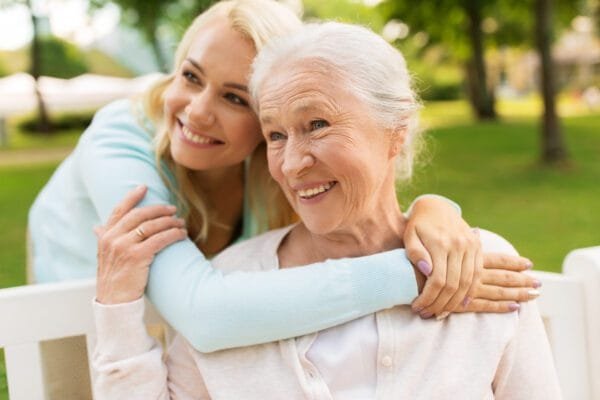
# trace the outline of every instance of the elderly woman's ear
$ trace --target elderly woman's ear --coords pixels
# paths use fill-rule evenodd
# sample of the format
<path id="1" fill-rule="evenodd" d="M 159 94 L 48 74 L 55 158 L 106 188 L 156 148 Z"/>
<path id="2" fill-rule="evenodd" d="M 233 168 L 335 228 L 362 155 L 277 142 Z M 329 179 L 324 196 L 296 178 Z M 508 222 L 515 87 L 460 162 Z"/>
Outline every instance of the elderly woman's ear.
<path id="1" fill-rule="evenodd" d="M 390 138 L 390 149 L 389 158 L 396 158 L 402 151 L 407 132 L 407 127 L 396 127 L 398 128 L 391 129 L 389 134 Z"/>

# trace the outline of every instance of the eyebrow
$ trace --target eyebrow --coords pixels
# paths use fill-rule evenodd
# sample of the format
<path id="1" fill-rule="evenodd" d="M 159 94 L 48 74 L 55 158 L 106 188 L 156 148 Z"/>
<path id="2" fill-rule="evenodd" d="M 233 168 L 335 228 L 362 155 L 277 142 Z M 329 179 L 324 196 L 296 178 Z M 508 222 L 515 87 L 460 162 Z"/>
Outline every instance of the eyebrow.
<path id="1" fill-rule="evenodd" d="M 248 92 L 248 89 L 246 85 L 238 84 L 240 83 L 230 82 L 225 82 L 222 86 L 232 88 L 246 92 Z M 185 59 L 189 62 L 205 76 L 205 72 L 203 68 L 197 62 L 192 59 L 188 57 L 188 58 Z"/>

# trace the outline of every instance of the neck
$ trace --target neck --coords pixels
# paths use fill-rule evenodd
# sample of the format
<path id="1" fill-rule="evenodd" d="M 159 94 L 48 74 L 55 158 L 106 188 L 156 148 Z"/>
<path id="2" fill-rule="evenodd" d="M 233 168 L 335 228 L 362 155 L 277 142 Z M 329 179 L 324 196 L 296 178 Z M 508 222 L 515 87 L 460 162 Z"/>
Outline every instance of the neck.
<path id="1" fill-rule="evenodd" d="M 308 230 L 304 224 L 300 224 L 292 230 L 280 248 L 280 263 L 281 267 L 307 264 L 332 259 L 363 256 L 403 247 L 404 245 L 402 239 L 406 223 L 406 220 L 399 207 L 395 193 L 388 195 L 386 201 L 376 203 L 378 207 L 373 207 L 366 218 L 353 222 L 351 226 L 343 227 L 334 231 L 323 234 L 317 234 Z"/>
<path id="2" fill-rule="evenodd" d="M 230 188 L 233 186 L 243 186 L 244 176 L 244 163 L 240 163 L 233 166 L 215 169 L 203 170 L 199 170 L 194 172 L 196 180 L 207 194 L 218 192 L 225 188 Z"/>

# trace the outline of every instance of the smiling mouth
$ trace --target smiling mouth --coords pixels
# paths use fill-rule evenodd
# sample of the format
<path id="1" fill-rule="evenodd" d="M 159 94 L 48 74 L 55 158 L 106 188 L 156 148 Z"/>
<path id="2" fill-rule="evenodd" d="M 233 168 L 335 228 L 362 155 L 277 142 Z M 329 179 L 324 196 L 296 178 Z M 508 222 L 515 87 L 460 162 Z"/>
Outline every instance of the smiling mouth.
<path id="1" fill-rule="evenodd" d="M 335 180 L 330 182 L 326 183 L 313 188 L 298 190 L 297 193 L 301 199 L 311 199 L 324 193 L 332 189 L 337 183 Z"/>
<path id="2" fill-rule="evenodd" d="M 196 134 L 192 132 L 184 125 L 179 121 L 178 121 L 180 125 L 182 133 L 185 139 L 195 144 L 224 144 L 224 142 L 211 138 L 207 136 Z"/>

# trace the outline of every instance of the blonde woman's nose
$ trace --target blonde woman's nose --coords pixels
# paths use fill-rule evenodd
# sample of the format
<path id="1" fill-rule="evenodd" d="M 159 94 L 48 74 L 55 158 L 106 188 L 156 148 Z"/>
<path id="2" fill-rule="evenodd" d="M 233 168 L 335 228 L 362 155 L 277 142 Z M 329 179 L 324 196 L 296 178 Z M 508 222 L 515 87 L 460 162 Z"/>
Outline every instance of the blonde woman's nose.
<path id="1" fill-rule="evenodd" d="M 201 124 L 205 126 L 210 126 L 215 122 L 215 118 L 212 101 L 206 91 L 197 94 L 192 97 L 190 103 L 185 108 L 185 112 L 190 120 L 197 124 Z"/>

